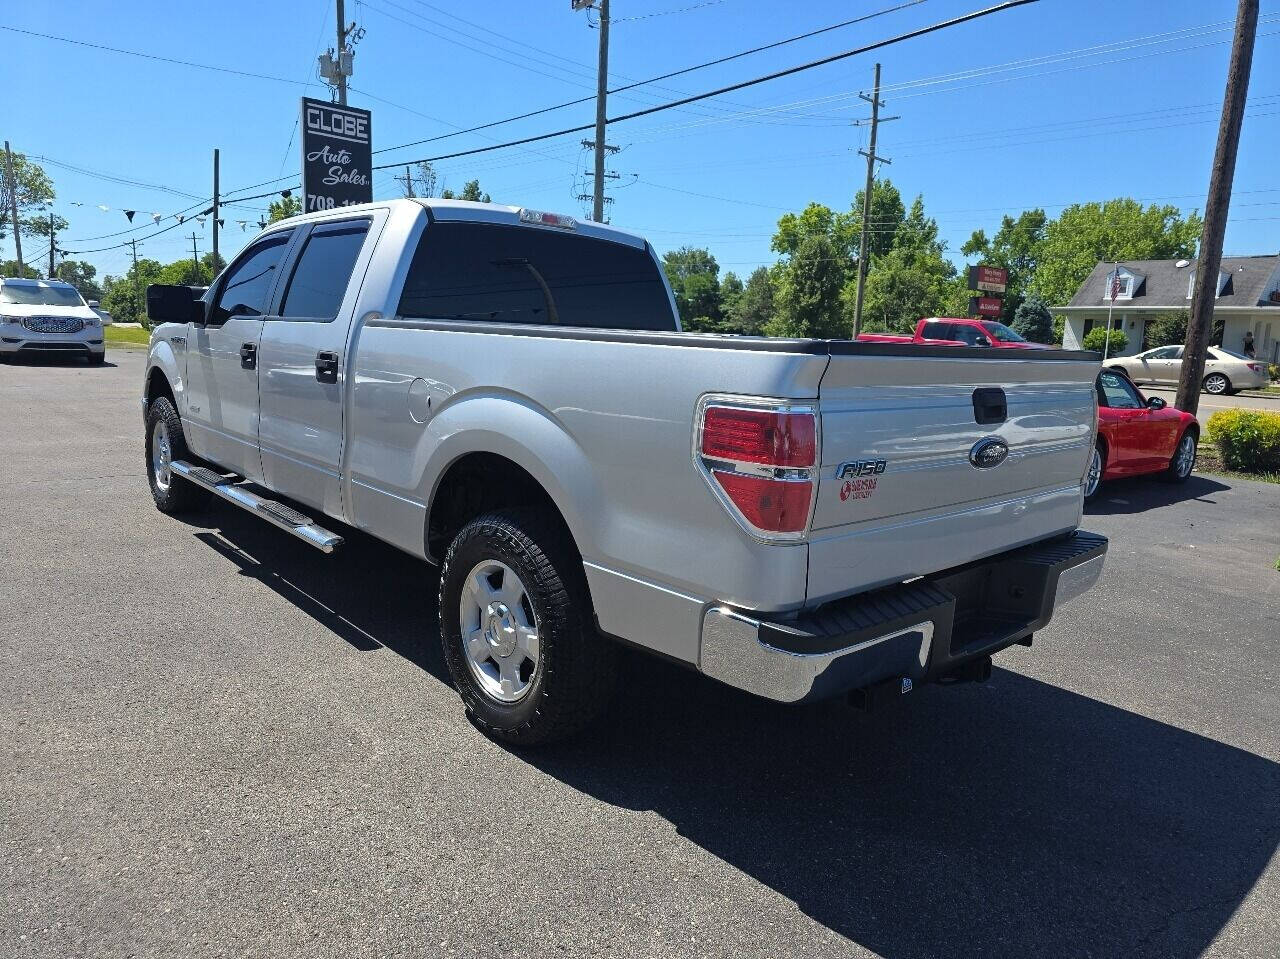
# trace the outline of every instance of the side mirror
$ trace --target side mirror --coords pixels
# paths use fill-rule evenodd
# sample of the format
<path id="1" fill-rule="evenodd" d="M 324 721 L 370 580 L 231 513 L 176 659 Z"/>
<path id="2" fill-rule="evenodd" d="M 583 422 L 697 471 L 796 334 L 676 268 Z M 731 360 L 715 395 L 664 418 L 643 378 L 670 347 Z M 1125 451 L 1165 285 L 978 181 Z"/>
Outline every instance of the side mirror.
<path id="1" fill-rule="evenodd" d="M 98 309 L 100 306 L 100 301 L 93 299 L 87 301 L 87 306 L 92 309 Z"/>
<path id="2" fill-rule="evenodd" d="M 169 323 L 185 324 L 189 322 L 200 324 L 205 323 L 204 304 L 196 296 L 195 290 L 188 286 L 154 284 L 147 287 L 147 314 L 152 324 Z"/>
<path id="3" fill-rule="evenodd" d="M 1158 396 L 1153 396 L 1148 398 L 1146 404 L 1149 409 L 1154 410 L 1161 410 L 1166 408 L 1167 404 L 1165 400 Z"/>

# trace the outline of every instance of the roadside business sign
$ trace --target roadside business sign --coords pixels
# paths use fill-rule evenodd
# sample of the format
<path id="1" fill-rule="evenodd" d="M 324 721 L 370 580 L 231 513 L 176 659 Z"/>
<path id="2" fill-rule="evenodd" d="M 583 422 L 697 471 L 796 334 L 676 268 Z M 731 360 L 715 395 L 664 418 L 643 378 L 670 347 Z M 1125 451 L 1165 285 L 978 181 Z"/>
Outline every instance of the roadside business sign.
<path id="1" fill-rule="evenodd" d="M 301 101 L 303 212 L 329 209 L 348 205 L 372 202 L 372 180 L 371 115 L 369 111 L 304 97 Z"/>
<path id="2" fill-rule="evenodd" d="M 1007 290 L 1008 274 L 1007 269 L 978 265 L 969 268 L 968 289 L 987 292 L 1002 293 Z"/>
<path id="3" fill-rule="evenodd" d="M 1003 301 L 997 297 L 971 297 L 969 301 L 969 316 L 999 317 L 1002 313 Z"/>

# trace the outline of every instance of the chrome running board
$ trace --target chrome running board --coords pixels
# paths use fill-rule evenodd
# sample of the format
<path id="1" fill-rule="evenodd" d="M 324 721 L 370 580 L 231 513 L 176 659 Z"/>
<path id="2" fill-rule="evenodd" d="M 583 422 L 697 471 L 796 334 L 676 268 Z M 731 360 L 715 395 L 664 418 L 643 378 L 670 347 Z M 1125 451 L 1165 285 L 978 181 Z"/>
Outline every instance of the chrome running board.
<path id="1" fill-rule="evenodd" d="M 283 504 L 259 495 L 212 469 L 177 460 L 170 463 L 173 473 L 268 522 L 327 554 L 343 544 L 343 537 L 321 527 L 306 515 Z"/>

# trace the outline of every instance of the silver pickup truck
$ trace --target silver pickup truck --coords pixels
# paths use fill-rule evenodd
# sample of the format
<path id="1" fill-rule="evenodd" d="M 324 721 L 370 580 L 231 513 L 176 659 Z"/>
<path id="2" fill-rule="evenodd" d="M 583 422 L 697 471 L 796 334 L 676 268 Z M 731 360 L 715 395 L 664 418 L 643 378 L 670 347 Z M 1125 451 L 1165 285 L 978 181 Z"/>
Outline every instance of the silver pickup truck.
<path id="1" fill-rule="evenodd" d="M 1087 590 L 1100 575 L 1107 540 L 1077 529 L 1095 431 L 1097 354 L 700 335 L 681 332 L 669 286 L 651 246 L 623 230 L 528 209 L 442 200 L 396 200 L 299 216 L 274 225 L 249 244 L 203 296 L 186 287 L 150 287 L 147 307 L 155 324 L 143 393 L 148 477 L 156 505 L 166 513 L 194 509 L 216 496 L 328 553 L 342 545 L 342 527 L 358 528 L 440 568 L 438 611 L 445 660 L 471 719 L 495 738 L 529 744 L 569 734 L 590 720 L 610 696 L 620 642 L 676 660 L 735 687 L 782 702 L 906 691 L 927 680 L 985 679 L 993 652 L 1030 640 L 1062 602 Z"/>

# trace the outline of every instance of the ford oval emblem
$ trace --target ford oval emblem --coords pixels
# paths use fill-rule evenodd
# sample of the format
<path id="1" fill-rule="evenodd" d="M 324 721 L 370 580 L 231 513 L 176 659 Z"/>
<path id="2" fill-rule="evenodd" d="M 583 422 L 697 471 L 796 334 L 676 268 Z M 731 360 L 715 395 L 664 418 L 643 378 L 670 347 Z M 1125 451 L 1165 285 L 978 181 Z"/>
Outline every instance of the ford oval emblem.
<path id="1" fill-rule="evenodd" d="M 972 465 L 979 469 L 989 469 L 998 466 L 1005 461 L 1009 453 L 1009 448 L 1004 441 L 994 438 L 988 438 L 980 441 L 973 446 L 969 455 L 969 459 Z"/>

